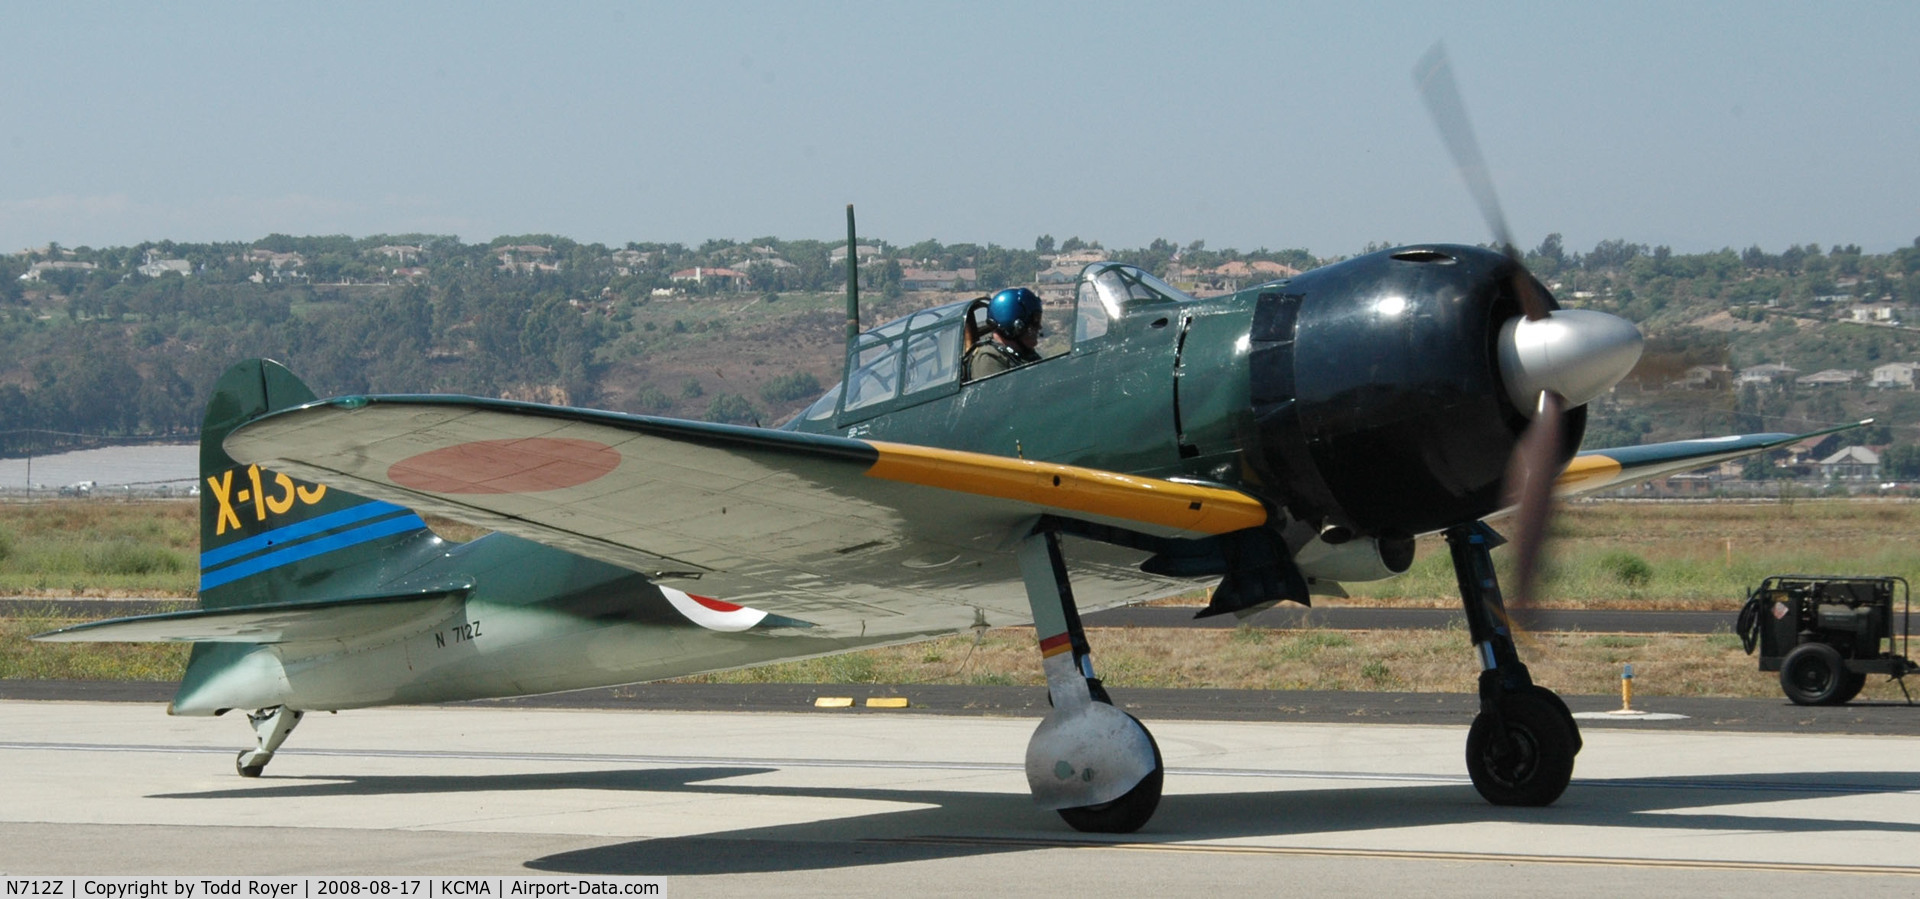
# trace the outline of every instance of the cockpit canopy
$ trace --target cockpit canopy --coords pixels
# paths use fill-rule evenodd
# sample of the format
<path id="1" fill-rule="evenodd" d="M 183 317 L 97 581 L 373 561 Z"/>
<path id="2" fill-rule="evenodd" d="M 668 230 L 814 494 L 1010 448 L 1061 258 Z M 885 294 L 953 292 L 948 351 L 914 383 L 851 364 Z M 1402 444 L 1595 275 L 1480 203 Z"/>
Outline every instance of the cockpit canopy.
<path id="1" fill-rule="evenodd" d="M 1074 328 L 1074 345 L 1105 336 L 1113 321 L 1125 316 L 1130 308 L 1141 305 L 1193 301 L 1192 297 L 1138 267 L 1119 263 L 1106 262 L 1090 264 L 1082 270 L 1076 290 Z"/>
<path id="2" fill-rule="evenodd" d="M 964 300 L 926 309 L 872 328 L 856 337 L 847 381 L 831 389 L 788 426 L 831 419 L 856 420 L 958 391 L 961 387 L 962 363 L 973 339 L 984 339 L 985 327 L 967 328 L 968 310 L 980 308 L 978 300 Z M 1080 274 L 1070 305 L 1056 301 L 1046 303 L 1039 352 L 1043 360 L 1068 353 L 1096 350 L 1116 322 L 1138 306 L 1191 302 L 1193 298 L 1140 268 L 1122 263 L 1102 262 L 1086 266 Z M 1070 317 L 1071 329 L 1046 323 L 1060 322 Z"/>

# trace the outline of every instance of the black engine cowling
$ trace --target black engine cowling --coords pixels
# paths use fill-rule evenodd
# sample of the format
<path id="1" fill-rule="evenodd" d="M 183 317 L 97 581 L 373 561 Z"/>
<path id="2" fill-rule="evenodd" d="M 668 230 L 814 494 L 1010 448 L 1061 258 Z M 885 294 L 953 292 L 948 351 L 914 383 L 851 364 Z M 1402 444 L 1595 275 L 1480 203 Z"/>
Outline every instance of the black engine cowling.
<path id="1" fill-rule="evenodd" d="M 1249 459 L 1294 519 L 1396 540 L 1479 518 L 1497 509 L 1508 458 L 1529 420 L 1506 396 L 1495 351 L 1500 326 L 1520 313 L 1514 277 L 1532 278 L 1504 256 L 1484 249 L 1454 245 L 1425 245 L 1373 253 L 1304 273 L 1259 296 L 1250 338 L 1251 385 L 1257 444 Z M 1563 445 L 1569 458 L 1585 430 L 1583 406 L 1567 414 Z"/>

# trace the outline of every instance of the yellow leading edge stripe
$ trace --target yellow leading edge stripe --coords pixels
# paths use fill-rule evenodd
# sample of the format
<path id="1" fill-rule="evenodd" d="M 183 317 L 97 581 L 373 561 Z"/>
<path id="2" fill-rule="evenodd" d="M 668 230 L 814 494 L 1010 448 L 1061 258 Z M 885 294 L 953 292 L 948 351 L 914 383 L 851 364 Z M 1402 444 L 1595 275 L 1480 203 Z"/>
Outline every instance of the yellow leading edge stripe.
<path id="1" fill-rule="evenodd" d="M 1164 527 L 1195 534 L 1218 534 L 1264 525 L 1268 513 L 1259 501 L 1235 491 L 1071 466 L 903 444 L 872 442 L 880 457 L 866 473 L 870 477 L 1022 502 L 1051 508 Z"/>
<path id="2" fill-rule="evenodd" d="M 1556 491 L 1563 494 L 1604 487 L 1619 475 L 1623 469 L 1621 463 L 1609 457 L 1597 455 L 1577 456 L 1569 462 L 1566 468 L 1555 480 Z"/>

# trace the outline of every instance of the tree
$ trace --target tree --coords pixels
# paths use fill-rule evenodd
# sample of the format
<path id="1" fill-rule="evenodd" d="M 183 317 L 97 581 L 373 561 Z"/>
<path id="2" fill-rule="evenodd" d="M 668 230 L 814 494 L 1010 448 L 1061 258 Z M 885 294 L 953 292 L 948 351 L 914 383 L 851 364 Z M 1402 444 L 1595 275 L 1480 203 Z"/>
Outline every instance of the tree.
<path id="1" fill-rule="evenodd" d="M 1560 273 L 1566 262 L 1561 233 L 1549 233 L 1528 258 L 1528 264 L 1542 279 Z"/>
<path id="2" fill-rule="evenodd" d="M 1910 444 L 1896 444 L 1887 447 L 1881 455 L 1881 471 L 1883 476 L 1893 479 L 1904 480 L 1920 479 L 1920 445 Z"/>
<path id="3" fill-rule="evenodd" d="M 763 398 L 772 406 L 781 406 L 817 396 L 821 391 L 821 386 L 818 381 L 812 374 L 805 372 L 795 372 L 790 374 L 777 377 L 763 385 L 760 392 Z"/>
<path id="4" fill-rule="evenodd" d="M 1040 236 L 1036 240 L 1034 250 L 1036 254 L 1051 254 L 1055 252 L 1055 240 L 1052 235 L 1048 234 Z"/>
<path id="5" fill-rule="evenodd" d="M 709 405 L 706 418 L 710 421 L 728 423 L 756 423 L 760 414 L 745 397 L 738 394 L 728 393 L 717 396 Z"/>
<path id="6" fill-rule="evenodd" d="M 1620 239 L 1604 240 L 1597 244 L 1592 252 L 1583 259 L 1585 268 L 1591 270 L 1623 267 L 1647 251 L 1644 245 L 1629 243 Z"/>

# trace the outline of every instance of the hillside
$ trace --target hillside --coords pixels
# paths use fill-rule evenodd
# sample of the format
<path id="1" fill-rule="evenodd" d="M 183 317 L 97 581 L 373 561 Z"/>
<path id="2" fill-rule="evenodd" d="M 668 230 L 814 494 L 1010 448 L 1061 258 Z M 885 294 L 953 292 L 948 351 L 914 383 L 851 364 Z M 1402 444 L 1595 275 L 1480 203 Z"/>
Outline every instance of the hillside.
<path id="1" fill-rule="evenodd" d="M 361 392 L 457 392 L 770 425 L 799 408 L 840 376 L 845 246 L 827 241 L 710 241 L 700 246 L 633 244 L 618 249 L 547 235 L 504 237 L 482 245 L 431 235 L 296 238 L 276 235 L 248 244 L 151 244 L 107 249 L 48 247 L 0 258 L 0 452 L 41 451 L 116 435 L 191 435 L 213 378 L 233 360 L 259 354 L 285 361 L 322 395 Z M 1614 395 L 1594 405 L 1588 445 L 1614 445 L 1746 430 L 1794 430 L 1873 415 L 1890 426 L 1870 435 L 1879 444 L 1911 445 L 1920 439 L 1920 392 L 1869 387 L 1875 367 L 1920 359 L 1920 304 L 1920 244 L 1887 255 L 1812 246 L 1685 255 L 1615 240 L 1572 254 L 1553 235 L 1527 258 L 1564 304 L 1612 311 L 1642 323 L 1651 340 L 1642 364 Z M 1135 250 L 1104 250 L 1092 243 L 1042 237 L 1031 250 L 924 242 L 902 247 L 875 240 L 860 247 L 865 324 L 1012 283 L 1059 284 L 1090 259 L 1112 258 L 1140 265 L 1195 293 L 1220 292 L 1326 262 L 1300 250 L 1241 252 L 1159 241 Z M 1739 385 L 1736 376 L 1762 362 L 1796 369 L 1762 384 Z M 1690 370 L 1717 366 L 1724 376 L 1686 386 Z M 1797 380 L 1832 369 L 1831 386 Z"/>

